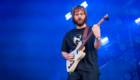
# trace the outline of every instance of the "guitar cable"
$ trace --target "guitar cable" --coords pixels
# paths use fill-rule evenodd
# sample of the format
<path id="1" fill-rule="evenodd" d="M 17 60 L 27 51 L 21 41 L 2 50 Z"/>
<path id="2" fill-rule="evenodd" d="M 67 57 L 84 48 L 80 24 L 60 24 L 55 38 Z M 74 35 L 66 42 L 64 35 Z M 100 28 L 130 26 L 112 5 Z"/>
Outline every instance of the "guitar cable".
<path id="1" fill-rule="evenodd" d="M 60 76 L 61 74 L 61 79 L 63 80 L 62 75 L 62 70 L 67 66 L 65 66 L 61 69 L 61 73 Z"/>

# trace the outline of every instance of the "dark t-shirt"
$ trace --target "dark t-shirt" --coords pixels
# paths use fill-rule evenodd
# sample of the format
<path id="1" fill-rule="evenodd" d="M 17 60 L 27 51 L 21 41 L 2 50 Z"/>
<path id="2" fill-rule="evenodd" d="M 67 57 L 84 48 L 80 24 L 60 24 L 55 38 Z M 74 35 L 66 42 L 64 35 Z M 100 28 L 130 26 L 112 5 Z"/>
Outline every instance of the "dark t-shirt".
<path id="1" fill-rule="evenodd" d="M 97 51 L 94 47 L 95 36 L 93 34 L 91 37 L 87 42 L 85 46 L 85 50 L 84 51 L 86 54 L 84 58 L 79 62 L 76 69 L 84 70 L 85 71 L 94 72 L 98 74 L 100 74 L 98 63 L 98 55 Z M 63 40 L 62 45 L 61 51 L 65 51 L 65 52 L 69 53 L 71 49 L 72 51 L 77 47 L 75 46 L 79 43 L 78 42 L 82 41 L 82 37 L 85 29 L 86 28 L 78 29 L 75 28 L 67 32 Z M 88 33 L 87 37 L 89 35 L 92 30 L 92 27 L 89 27 Z"/>

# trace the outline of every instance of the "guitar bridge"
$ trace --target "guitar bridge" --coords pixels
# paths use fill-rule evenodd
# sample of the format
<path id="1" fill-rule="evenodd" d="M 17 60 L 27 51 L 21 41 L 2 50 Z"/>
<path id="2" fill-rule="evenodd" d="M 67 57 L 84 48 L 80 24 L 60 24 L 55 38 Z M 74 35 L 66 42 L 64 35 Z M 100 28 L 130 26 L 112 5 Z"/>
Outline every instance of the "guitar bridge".
<path id="1" fill-rule="evenodd" d="M 69 68 L 74 64 L 74 60 L 70 65 L 70 66 L 67 67 Z"/>

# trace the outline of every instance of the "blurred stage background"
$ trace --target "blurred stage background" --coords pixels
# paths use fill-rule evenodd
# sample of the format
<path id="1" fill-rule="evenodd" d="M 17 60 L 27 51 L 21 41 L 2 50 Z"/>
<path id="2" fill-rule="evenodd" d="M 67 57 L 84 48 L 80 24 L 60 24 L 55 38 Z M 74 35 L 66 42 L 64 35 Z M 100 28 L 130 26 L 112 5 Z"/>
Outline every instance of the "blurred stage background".
<path id="1" fill-rule="evenodd" d="M 61 54 L 61 50 L 62 40 L 66 32 L 75 27 L 75 26 L 72 22 L 71 18 L 68 20 L 66 20 L 65 16 L 74 6 L 79 5 L 85 1 L 83 0 L 0 0 L 0 80 L 61 80 L 61 69 L 66 65 L 66 61 Z M 101 31 L 102 39 L 106 37 L 108 38 L 108 43 L 102 45 L 98 52 L 99 59 L 98 60 L 101 73 L 100 80 L 140 80 L 140 26 L 134 21 L 140 17 L 140 0 L 86 0 L 88 5 L 86 8 L 88 15 L 88 19 L 87 24 L 91 26 L 95 24 L 106 14 L 108 14 L 110 19 L 109 21 L 105 21 L 101 26 Z M 62 76 L 63 80 L 67 80 L 67 76 L 66 67 L 62 71 Z"/>

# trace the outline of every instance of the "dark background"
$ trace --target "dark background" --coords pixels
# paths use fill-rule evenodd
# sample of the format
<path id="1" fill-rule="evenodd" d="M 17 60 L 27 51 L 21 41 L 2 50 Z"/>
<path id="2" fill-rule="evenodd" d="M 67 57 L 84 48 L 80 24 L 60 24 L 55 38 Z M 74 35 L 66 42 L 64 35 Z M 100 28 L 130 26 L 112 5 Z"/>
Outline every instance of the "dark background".
<path id="1" fill-rule="evenodd" d="M 0 80 L 61 80 L 61 70 L 66 64 L 66 60 L 62 57 L 61 52 L 61 47 L 63 38 L 67 31 L 68 31 L 76 26 L 72 23 L 72 19 L 66 20 L 65 15 L 70 12 L 73 7 L 80 4 L 85 1 L 79 0 L 0 0 Z M 106 14 L 108 14 L 110 19 L 108 22 L 106 20 L 101 26 L 101 33 L 102 37 L 100 38 L 108 37 L 109 43 L 102 45 L 98 52 L 99 58 L 98 60 L 101 73 L 100 80 L 140 80 L 140 25 L 136 24 L 134 21 L 140 17 L 140 0 L 86 0 L 88 5 L 86 9 L 88 14 L 88 19 L 87 24 L 91 26 L 95 24 Z M 63 80 L 67 80 L 67 76 L 66 67 L 62 71 L 62 76 Z"/>

